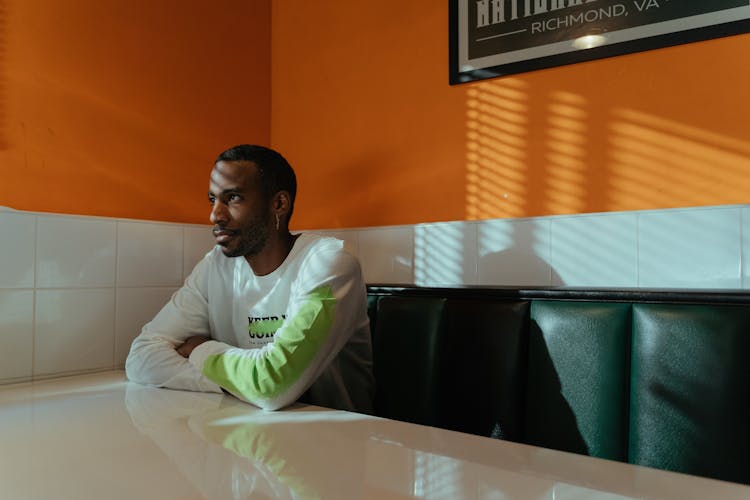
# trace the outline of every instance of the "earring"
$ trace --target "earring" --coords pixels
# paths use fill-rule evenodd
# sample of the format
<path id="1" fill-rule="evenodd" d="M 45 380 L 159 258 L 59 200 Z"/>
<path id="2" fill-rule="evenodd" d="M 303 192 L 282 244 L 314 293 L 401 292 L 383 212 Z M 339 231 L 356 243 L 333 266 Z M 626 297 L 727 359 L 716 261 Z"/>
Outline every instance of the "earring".
<path id="1" fill-rule="evenodd" d="M 280 217 L 278 213 L 276 215 L 276 228 L 277 232 L 279 230 L 280 222 Z"/>

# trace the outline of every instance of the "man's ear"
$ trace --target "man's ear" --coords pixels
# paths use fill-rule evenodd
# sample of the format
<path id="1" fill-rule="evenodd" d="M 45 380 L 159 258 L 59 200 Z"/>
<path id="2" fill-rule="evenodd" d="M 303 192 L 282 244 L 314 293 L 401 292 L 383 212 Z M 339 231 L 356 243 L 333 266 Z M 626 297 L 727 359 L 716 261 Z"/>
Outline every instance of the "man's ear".
<path id="1" fill-rule="evenodd" d="M 287 214 L 290 209 L 290 204 L 291 202 L 289 193 L 286 191 L 278 191 L 274 197 L 273 202 L 273 208 L 274 212 L 281 216 Z"/>

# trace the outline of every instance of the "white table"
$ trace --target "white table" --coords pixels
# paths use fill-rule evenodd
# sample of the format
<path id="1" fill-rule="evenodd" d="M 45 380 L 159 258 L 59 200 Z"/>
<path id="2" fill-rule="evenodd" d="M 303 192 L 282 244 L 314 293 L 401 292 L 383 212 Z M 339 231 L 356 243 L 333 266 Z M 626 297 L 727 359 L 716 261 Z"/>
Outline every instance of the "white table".
<path id="1" fill-rule="evenodd" d="M 149 388 L 126 382 L 123 372 L 111 372 L 0 387 L 0 499 L 222 499 L 227 498 L 380 499 L 505 499 L 658 498 L 701 499 L 750 498 L 750 487 L 625 464 L 362 415 L 303 405 L 279 412 L 264 412 L 228 396 Z"/>

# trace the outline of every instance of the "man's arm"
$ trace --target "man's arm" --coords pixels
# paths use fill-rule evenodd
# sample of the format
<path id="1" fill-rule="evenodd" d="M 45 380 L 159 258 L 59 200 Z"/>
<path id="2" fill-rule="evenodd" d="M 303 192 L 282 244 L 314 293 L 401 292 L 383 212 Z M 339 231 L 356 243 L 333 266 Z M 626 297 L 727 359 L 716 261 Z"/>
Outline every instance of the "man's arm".
<path id="1" fill-rule="evenodd" d="M 204 342 L 210 340 L 210 338 L 205 336 L 199 335 L 198 335 L 187 338 L 181 345 L 176 348 L 177 353 L 184 358 L 188 359 L 193 349 Z"/>
<path id="2" fill-rule="evenodd" d="M 144 326 L 139 336 L 134 340 L 126 361 L 126 374 L 129 379 L 139 383 L 177 389 L 210 392 L 221 392 L 220 387 L 209 380 L 184 357 L 177 349 L 184 349 L 183 342 L 192 337 L 209 338 L 209 333 L 206 288 L 207 258 L 199 263 L 183 285 L 172 297 L 152 321 Z"/>
<path id="3" fill-rule="evenodd" d="M 275 410 L 295 402 L 327 368 L 355 331 L 360 328 L 366 306 L 364 285 L 358 262 L 346 252 L 325 250 L 313 255 L 301 269 L 287 309 L 287 318 L 276 333 L 272 342 L 259 349 L 240 349 L 215 341 L 205 341 L 193 347 L 188 360 L 209 379 L 241 399 L 265 409 Z"/>

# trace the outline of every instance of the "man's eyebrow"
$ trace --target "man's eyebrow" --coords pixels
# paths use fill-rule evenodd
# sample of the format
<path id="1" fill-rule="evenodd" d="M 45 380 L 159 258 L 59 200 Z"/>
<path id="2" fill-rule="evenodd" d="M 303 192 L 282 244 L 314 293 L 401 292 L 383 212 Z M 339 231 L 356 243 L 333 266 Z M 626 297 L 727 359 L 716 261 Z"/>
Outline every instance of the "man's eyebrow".
<path id="1" fill-rule="evenodd" d="M 229 188 L 222 190 L 220 194 L 218 195 L 237 194 L 242 194 L 244 191 L 240 188 Z M 216 196 L 217 196 L 209 190 L 208 195 L 209 197 Z"/>

